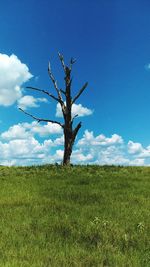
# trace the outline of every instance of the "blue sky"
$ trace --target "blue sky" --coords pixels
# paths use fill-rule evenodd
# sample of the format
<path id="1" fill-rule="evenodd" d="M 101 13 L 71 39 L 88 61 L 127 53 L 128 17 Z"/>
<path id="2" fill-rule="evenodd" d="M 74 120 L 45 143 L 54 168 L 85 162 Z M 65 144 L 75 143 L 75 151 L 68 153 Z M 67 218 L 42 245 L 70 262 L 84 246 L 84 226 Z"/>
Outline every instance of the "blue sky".
<path id="1" fill-rule="evenodd" d="M 42 163 L 60 161 L 62 156 L 63 144 L 62 134 L 57 127 L 35 125 L 32 119 L 17 110 L 21 105 L 30 113 L 47 118 L 54 119 L 56 115 L 56 103 L 35 92 L 24 90 L 27 85 L 51 90 L 49 92 L 56 93 L 48 77 L 47 70 L 48 61 L 50 60 L 52 68 L 59 85 L 63 87 L 63 72 L 56 52 L 62 52 L 67 63 L 72 56 L 78 59 L 73 69 L 73 94 L 77 92 L 85 82 L 89 82 L 88 87 L 77 103 L 82 105 L 75 107 L 80 114 L 83 125 L 74 148 L 73 162 L 107 164 L 150 165 L 150 126 L 149 122 L 150 112 L 150 30 L 150 4 L 148 0 L 125 0 L 92 0 L 58 0 L 18 1 L 2 0 L 0 8 L 0 122 L 0 136 L 1 164 L 10 165 Z"/>

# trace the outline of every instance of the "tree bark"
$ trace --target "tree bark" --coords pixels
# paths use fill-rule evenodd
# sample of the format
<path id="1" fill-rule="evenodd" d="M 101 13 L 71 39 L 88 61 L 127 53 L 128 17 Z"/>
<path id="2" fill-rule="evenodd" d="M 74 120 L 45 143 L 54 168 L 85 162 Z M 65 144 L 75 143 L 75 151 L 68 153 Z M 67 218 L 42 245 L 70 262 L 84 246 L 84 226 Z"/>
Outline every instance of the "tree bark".
<path id="1" fill-rule="evenodd" d="M 72 132 L 69 130 L 64 130 L 64 152 L 63 161 L 63 165 L 70 165 L 70 159 L 72 152 L 73 143 L 72 136 Z"/>
<path id="2" fill-rule="evenodd" d="M 67 67 L 65 67 L 65 73 L 66 75 L 64 79 L 65 79 L 66 89 L 65 93 L 66 97 L 66 108 L 64 116 L 65 123 L 64 130 L 64 150 L 63 165 L 70 165 L 70 158 L 72 153 L 73 141 L 73 134 L 72 125 L 71 110 L 72 106 L 71 99 L 70 85 L 71 85 L 70 73 L 70 69 Z"/>
<path id="3" fill-rule="evenodd" d="M 71 124 L 69 129 L 64 129 L 64 152 L 63 161 L 63 165 L 70 165 L 71 156 L 74 143 L 78 132 L 81 127 L 81 121 L 75 128 L 73 131 L 72 126 Z"/>
<path id="4" fill-rule="evenodd" d="M 72 80 L 70 75 L 71 73 L 71 69 L 66 66 L 65 69 L 65 74 L 66 74 L 64 79 L 65 79 L 66 88 L 65 93 L 66 99 L 66 103 L 65 112 L 63 112 L 65 124 L 64 122 L 64 152 L 63 161 L 63 165 L 70 165 L 70 160 L 74 143 L 76 136 L 81 126 L 81 122 L 77 125 L 75 129 L 73 129 L 73 122 L 74 118 L 72 118 L 72 106 L 73 104 L 71 94 L 71 86 Z"/>

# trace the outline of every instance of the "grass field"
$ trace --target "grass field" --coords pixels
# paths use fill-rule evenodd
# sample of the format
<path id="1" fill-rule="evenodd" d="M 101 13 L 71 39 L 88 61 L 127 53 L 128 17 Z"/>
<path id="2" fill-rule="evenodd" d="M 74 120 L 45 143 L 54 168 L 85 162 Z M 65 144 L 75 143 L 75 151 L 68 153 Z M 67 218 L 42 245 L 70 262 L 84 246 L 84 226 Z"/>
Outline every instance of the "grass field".
<path id="1" fill-rule="evenodd" d="M 150 168 L 146 167 L 116 167 L 80 166 L 65 168 L 58 166 L 50 166 L 49 165 L 36 167 L 0 167 L 0 267 L 24 267 L 28 266 L 33 267 L 46 267 L 50 266 L 71 267 L 100 267 L 104 266 L 121 267 L 150 267 Z"/>

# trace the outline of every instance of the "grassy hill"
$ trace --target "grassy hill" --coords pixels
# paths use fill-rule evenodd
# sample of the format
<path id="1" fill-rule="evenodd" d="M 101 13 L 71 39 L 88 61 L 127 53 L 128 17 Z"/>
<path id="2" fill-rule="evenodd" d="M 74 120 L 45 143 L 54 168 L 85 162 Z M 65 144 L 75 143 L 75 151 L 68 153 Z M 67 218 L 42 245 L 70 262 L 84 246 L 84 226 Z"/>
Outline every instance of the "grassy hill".
<path id="1" fill-rule="evenodd" d="M 104 266 L 121 267 L 150 267 L 150 168 L 146 167 L 110 167 L 86 166 L 63 168 L 59 166 L 17 167 L 1 167 L 0 168 L 0 267 L 46 267 L 50 266 L 71 267 L 100 267 Z"/>

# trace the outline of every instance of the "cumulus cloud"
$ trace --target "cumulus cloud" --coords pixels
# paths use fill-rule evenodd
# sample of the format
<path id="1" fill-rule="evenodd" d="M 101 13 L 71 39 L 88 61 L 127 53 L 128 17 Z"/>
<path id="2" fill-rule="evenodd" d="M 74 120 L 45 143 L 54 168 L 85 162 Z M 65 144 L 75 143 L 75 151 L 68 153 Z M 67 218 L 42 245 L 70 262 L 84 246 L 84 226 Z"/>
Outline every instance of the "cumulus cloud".
<path id="1" fill-rule="evenodd" d="M 14 125 L 0 135 L 0 164 L 9 165 L 26 165 L 62 162 L 63 156 L 63 151 L 64 139 L 61 127 L 56 124 L 49 123 L 42 125 L 34 121 L 31 123 L 22 123 Z M 71 158 L 73 164 L 94 164 L 105 165 L 103 164 L 112 165 L 150 165 L 150 146 L 144 147 L 140 143 L 136 143 L 130 140 L 127 144 L 120 135 L 114 134 L 110 136 L 106 136 L 102 134 L 95 136 L 92 131 L 86 130 L 83 135 L 83 137 L 76 142 L 74 148 Z"/>
<path id="2" fill-rule="evenodd" d="M 53 156 L 53 161 L 55 162 L 59 161 L 57 162 L 61 162 L 63 158 L 63 150 L 59 149 L 57 150 L 56 151 L 56 152 Z"/>
<path id="3" fill-rule="evenodd" d="M 53 143 L 55 146 L 60 146 L 64 145 L 64 137 L 62 134 L 62 136 L 55 139 Z"/>
<path id="4" fill-rule="evenodd" d="M 128 157 L 125 154 L 124 148 L 120 145 L 121 146 L 111 145 L 106 147 L 101 147 L 101 149 L 97 150 L 95 150 L 95 153 L 96 163 L 102 165 L 129 165 L 130 161 Z"/>
<path id="5" fill-rule="evenodd" d="M 50 150 L 49 141 L 43 141 L 45 142 L 41 143 L 33 137 L 29 138 L 31 139 L 19 139 L 11 140 L 7 143 L 4 143 L 0 142 L 0 148 L 1 154 L 0 156 L 1 164 L 5 164 L 2 162 L 10 162 L 9 166 L 10 165 L 12 165 L 12 162 L 15 162 L 15 164 L 20 165 L 20 163 L 24 165 L 25 165 L 28 163 L 34 164 L 42 162 L 43 158 L 46 158 L 48 152 L 49 154 Z"/>
<path id="6" fill-rule="evenodd" d="M 143 148 L 141 144 L 140 143 L 136 143 L 132 141 L 129 141 L 128 144 L 128 151 L 130 154 L 134 154 L 141 153 L 143 150 Z"/>
<path id="7" fill-rule="evenodd" d="M 32 75 L 29 71 L 27 65 L 21 62 L 16 55 L 13 55 L 9 56 L 5 54 L 0 54 L 0 105 L 5 106 L 9 106 L 15 103 L 22 95 L 21 88 L 23 84 L 29 80 L 32 76 Z"/>
<path id="8" fill-rule="evenodd" d="M 40 136 L 40 137 L 44 137 L 55 134 L 62 134 L 62 129 L 59 125 L 49 122 L 43 125 L 38 123 L 35 121 L 31 122 L 33 123 L 20 123 L 12 126 L 6 131 L 1 134 L 1 138 L 6 140 L 17 139 L 23 139 L 28 138 L 35 135 L 36 134 Z"/>
<path id="9" fill-rule="evenodd" d="M 122 144 L 123 142 L 123 141 L 122 137 L 116 134 L 113 134 L 110 138 L 104 137 L 106 136 L 102 134 L 95 137 L 94 136 L 93 132 L 91 130 L 91 132 L 87 130 L 84 133 L 83 138 L 81 138 L 78 142 L 78 146 L 106 146 L 116 144 Z"/>
<path id="10" fill-rule="evenodd" d="M 91 152 L 89 150 L 89 153 L 85 153 L 81 150 L 83 149 L 76 149 L 78 150 L 74 150 L 71 157 L 72 161 L 78 164 L 81 164 L 88 163 L 93 160 L 93 156 Z"/>
<path id="11" fill-rule="evenodd" d="M 28 109 L 29 108 L 34 108 L 39 107 L 39 103 L 42 102 L 46 103 L 48 102 L 46 98 L 36 98 L 30 95 L 28 95 L 21 97 L 18 101 L 18 107 L 23 109 L 24 110 Z"/>
<path id="12" fill-rule="evenodd" d="M 141 166 L 145 165 L 145 159 L 143 158 L 138 158 L 131 160 L 129 163 L 129 165 L 134 166 Z"/>
<path id="13" fill-rule="evenodd" d="M 75 117 L 73 116 L 78 115 L 80 117 L 91 115 L 93 112 L 92 110 L 87 108 L 88 107 L 84 107 L 80 104 L 73 104 L 72 107 L 72 117 Z M 56 117 L 61 117 L 63 116 L 62 113 L 60 104 L 58 103 L 56 107 Z"/>
<path id="14" fill-rule="evenodd" d="M 58 153 L 55 152 L 55 147 L 57 150 L 59 146 L 63 144 L 63 136 L 58 137 L 52 140 L 51 138 L 41 141 L 36 137 L 36 135 L 44 137 L 46 136 L 51 137 L 55 134 L 59 135 L 62 134 L 62 130 L 56 126 L 56 129 L 51 122 L 44 125 L 37 124 L 37 122 L 33 122 L 31 123 L 24 123 L 11 126 L 8 130 L 2 133 L 0 137 L 0 152 L 1 150 L 0 159 L 0 164 L 7 165 L 27 165 L 47 163 L 54 163 L 58 159 L 59 161 Z"/>
<path id="15" fill-rule="evenodd" d="M 128 153 L 130 154 L 134 154 L 136 156 L 137 160 L 137 162 L 139 162 L 145 159 L 146 158 L 150 158 L 150 146 L 148 146 L 144 148 L 140 143 L 136 143 L 132 141 L 129 141 L 128 144 Z"/>
<path id="16" fill-rule="evenodd" d="M 22 124 L 18 124 L 18 125 L 11 126 L 9 129 L 1 134 L 2 139 L 8 140 L 17 139 L 22 139 L 29 138 L 31 136 L 29 132 L 27 132 L 25 126 L 24 128 Z"/>
<path id="17" fill-rule="evenodd" d="M 62 129 L 60 125 L 49 122 L 48 123 L 43 125 L 38 123 L 35 121 L 33 121 L 33 122 L 29 124 L 29 123 L 22 124 L 24 125 L 22 126 L 27 128 L 25 129 L 29 129 L 33 134 L 37 134 L 41 137 L 43 137 L 54 134 L 62 134 Z"/>
<path id="18" fill-rule="evenodd" d="M 136 156 L 139 158 L 150 158 L 150 146 L 145 147 L 147 148 L 143 148 L 143 150 Z"/>

